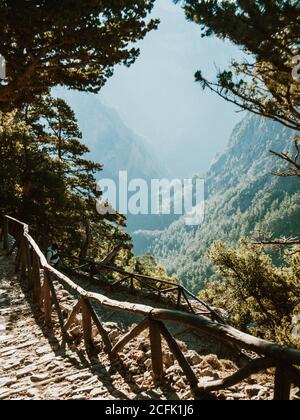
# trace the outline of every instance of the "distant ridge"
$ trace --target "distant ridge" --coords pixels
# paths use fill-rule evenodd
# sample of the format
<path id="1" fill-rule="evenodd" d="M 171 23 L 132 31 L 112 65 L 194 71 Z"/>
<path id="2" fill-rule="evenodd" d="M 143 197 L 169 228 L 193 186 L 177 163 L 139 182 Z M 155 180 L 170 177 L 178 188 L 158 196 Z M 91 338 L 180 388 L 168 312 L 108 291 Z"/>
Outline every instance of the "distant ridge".
<path id="1" fill-rule="evenodd" d="M 224 152 L 217 157 L 206 176 L 206 219 L 202 226 L 192 229 L 186 227 L 183 219 L 175 222 L 166 230 L 159 232 L 138 232 L 135 236 L 136 249 L 138 253 L 151 253 L 165 264 L 171 274 L 177 274 L 184 285 L 195 292 L 199 291 L 208 279 L 215 277 L 215 272 L 207 257 L 207 252 L 214 240 L 221 240 L 231 245 L 236 245 L 241 237 L 254 236 L 261 232 L 272 232 L 275 236 L 290 235 L 299 235 L 300 202 L 299 179 L 273 177 L 271 173 L 281 168 L 284 164 L 271 155 L 269 150 L 286 151 L 291 148 L 294 132 L 280 124 L 248 114 L 235 128 Z M 299 232 L 295 232 L 295 226 L 298 226 Z"/>
<path id="2" fill-rule="evenodd" d="M 169 177 L 168 169 L 163 164 L 155 153 L 149 142 L 136 134 L 129 128 L 124 123 L 116 110 L 105 105 L 101 101 L 98 96 L 89 94 L 83 94 L 72 92 L 66 92 L 58 91 L 56 94 L 66 100 L 75 112 L 81 130 L 83 134 L 83 141 L 89 148 L 91 152 L 90 158 L 95 161 L 103 164 L 103 171 L 97 176 L 97 180 L 107 178 L 118 181 L 119 171 L 128 171 L 128 180 L 137 179 L 143 179 L 147 181 L 153 179 Z M 128 227 L 129 233 L 139 229 L 162 229 L 168 226 L 174 219 L 174 217 L 148 216 L 139 215 L 137 216 L 128 215 Z"/>

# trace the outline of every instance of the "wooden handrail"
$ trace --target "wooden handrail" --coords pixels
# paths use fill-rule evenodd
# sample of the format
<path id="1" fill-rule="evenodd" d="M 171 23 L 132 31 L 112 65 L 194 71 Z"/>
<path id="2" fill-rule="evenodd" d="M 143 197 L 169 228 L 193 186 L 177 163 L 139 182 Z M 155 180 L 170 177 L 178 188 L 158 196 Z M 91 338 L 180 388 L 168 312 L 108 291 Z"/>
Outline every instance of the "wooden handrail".
<path id="1" fill-rule="evenodd" d="M 8 221 L 12 222 L 24 228 L 24 232 L 29 232 L 29 229 L 28 225 L 14 218 L 9 216 L 5 216 L 4 219 Z"/>
<path id="2" fill-rule="evenodd" d="M 106 351 L 115 356 L 125 343 L 129 342 L 147 328 L 149 327 L 152 350 L 152 363 L 154 378 L 159 380 L 163 374 L 162 350 L 161 339 L 164 337 L 171 351 L 177 359 L 188 379 L 194 392 L 226 388 L 253 374 L 271 367 L 276 367 L 275 388 L 275 399 L 289 399 L 292 383 L 300 384 L 300 374 L 294 366 L 300 366 L 300 351 L 261 339 L 242 332 L 230 326 L 212 321 L 205 317 L 176 310 L 158 309 L 145 305 L 119 301 L 111 299 L 99 293 L 91 293 L 78 285 L 68 277 L 50 265 L 34 240 L 29 234 L 28 226 L 11 217 L 5 216 L 4 223 L 14 223 L 23 228 L 22 238 L 19 242 L 16 265 L 20 269 L 22 282 L 27 280 L 33 294 L 34 299 L 38 306 L 43 305 L 45 316 L 45 322 L 50 323 L 52 310 L 51 297 L 55 305 L 55 308 L 59 318 L 62 334 L 66 333 L 75 318 L 74 313 L 82 311 L 82 325 L 86 347 L 89 354 L 93 349 L 93 339 L 91 333 L 91 326 L 94 322 L 105 344 Z M 165 321 L 184 325 L 219 340 L 224 341 L 255 352 L 265 357 L 243 369 L 232 376 L 221 381 L 205 384 L 199 383 L 180 349 L 165 325 Z M 98 305 L 114 311 L 134 314 L 142 318 L 142 324 L 125 336 L 113 349 L 107 333 L 93 307 Z M 80 300 L 76 305 L 67 323 L 64 322 L 53 280 L 57 281 L 80 296 Z M 7 243 L 8 230 L 4 228 L 4 244 Z M 42 270 L 44 274 L 43 280 L 41 274 Z M 181 290 L 188 293 L 186 289 Z"/>
<path id="3" fill-rule="evenodd" d="M 112 266 L 108 264 L 101 262 L 96 262 L 92 260 L 74 256 L 67 255 L 65 254 L 61 254 L 62 257 L 65 258 L 78 261 L 81 262 L 93 264 L 98 267 L 109 271 L 113 271 L 120 274 L 125 275 L 132 276 L 138 279 L 142 279 L 149 280 L 159 283 L 171 286 L 175 286 L 175 283 L 153 277 L 135 273 L 131 273 L 124 270 L 123 269 L 116 266 Z"/>
<path id="4" fill-rule="evenodd" d="M 164 286 L 169 287 L 168 291 L 178 291 L 181 297 L 187 295 L 185 300 L 190 307 L 190 303 L 188 300 L 188 296 L 203 306 L 207 310 L 214 320 L 225 325 L 228 323 L 207 303 L 201 300 L 187 289 L 181 285 L 164 280 L 159 279 L 154 277 L 148 276 L 142 274 L 132 273 L 122 269 L 122 268 L 116 266 L 108 265 L 102 262 L 96 262 L 92 260 L 82 258 L 74 256 L 70 256 L 65 254 L 61 254 L 61 257 L 93 265 L 94 271 L 97 267 L 99 271 L 104 270 L 102 269 L 125 276 L 125 278 L 119 281 L 115 282 L 115 285 L 128 280 L 136 279 L 140 281 L 146 280 L 154 282 Z M 145 285 L 150 289 L 155 291 L 161 294 L 167 291 L 163 289 L 159 290 L 159 289 L 149 285 Z"/>

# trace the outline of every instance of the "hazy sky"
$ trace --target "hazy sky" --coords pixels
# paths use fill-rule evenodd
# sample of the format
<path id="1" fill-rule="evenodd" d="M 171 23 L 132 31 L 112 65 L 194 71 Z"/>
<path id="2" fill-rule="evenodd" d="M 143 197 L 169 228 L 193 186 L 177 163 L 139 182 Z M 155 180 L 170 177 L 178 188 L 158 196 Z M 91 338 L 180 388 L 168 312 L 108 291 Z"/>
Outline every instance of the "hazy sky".
<path id="1" fill-rule="evenodd" d="M 100 95 L 102 101 L 117 110 L 128 127 L 148 140 L 154 147 L 164 164 L 174 176 L 188 176 L 206 171 L 215 155 L 222 150 L 234 126 L 242 117 L 231 105 L 211 93 L 202 91 L 201 86 L 194 81 L 194 73 L 200 69 L 213 80 L 217 67 L 225 68 L 232 57 L 237 55 L 236 49 L 215 39 L 201 39 L 200 28 L 186 20 L 182 8 L 174 5 L 171 0 L 158 0 L 153 15 L 162 19 L 159 29 L 151 33 L 140 43 L 141 55 L 137 62 L 130 68 L 118 67 L 113 78 L 110 79 Z"/>

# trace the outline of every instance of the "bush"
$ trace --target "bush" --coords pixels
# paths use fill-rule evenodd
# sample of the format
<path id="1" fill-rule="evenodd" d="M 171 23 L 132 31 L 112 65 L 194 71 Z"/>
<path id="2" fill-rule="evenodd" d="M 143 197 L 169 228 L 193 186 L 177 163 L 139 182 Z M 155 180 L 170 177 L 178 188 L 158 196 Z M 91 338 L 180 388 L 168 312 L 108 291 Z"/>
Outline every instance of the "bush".
<path id="1" fill-rule="evenodd" d="M 300 275 L 299 271 L 300 259 L 300 249 L 295 249 L 286 256 L 286 266 L 278 267 L 274 266 L 268 251 L 259 246 L 255 246 L 243 238 L 238 249 L 228 249 L 220 242 L 215 242 L 209 253 L 212 262 L 217 266 L 218 272 L 222 279 L 220 282 L 209 282 L 205 290 L 200 293 L 200 297 L 215 306 L 226 309 L 234 326 L 244 331 L 260 337 L 296 347 L 300 347 L 300 340 L 295 333 L 297 327 L 293 323 L 300 314 Z"/>

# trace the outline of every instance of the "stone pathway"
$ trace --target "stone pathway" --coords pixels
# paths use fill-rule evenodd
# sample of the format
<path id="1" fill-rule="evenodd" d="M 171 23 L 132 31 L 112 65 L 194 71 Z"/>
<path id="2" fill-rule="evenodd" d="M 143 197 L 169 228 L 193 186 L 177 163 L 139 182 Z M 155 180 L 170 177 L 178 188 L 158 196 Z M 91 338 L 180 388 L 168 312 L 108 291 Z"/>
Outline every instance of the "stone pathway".
<path id="1" fill-rule="evenodd" d="M 169 400 L 186 399 L 193 399 L 193 395 L 178 365 L 164 343 L 164 360 L 166 367 L 166 382 L 154 385 L 151 374 L 151 356 L 149 340 L 146 333 L 128 345 L 118 359 L 111 360 L 102 352 L 92 360 L 88 359 L 84 349 L 79 328 L 73 330 L 73 342 L 62 343 L 57 325 L 54 325 L 53 331 L 45 330 L 41 317 L 33 315 L 30 299 L 22 289 L 14 270 L 13 259 L 7 259 L 0 251 L 0 400 L 31 399 L 35 400 L 78 399 L 134 400 L 145 399 L 154 400 L 165 399 Z M 187 342 L 180 341 L 180 346 L 199 377 L 205 381 L 221 378 L 233 373 L 237 368 L 233 362 L 218 359 L 215 355 L 200 356 L 197 351 L 188 349 Z M 215 397 L 219 399 L 271 399 L 273 390 L 272 378 L 266 375 L 253 378 L 229 390 L 216 393 Z M 126 330 L 126 326 L 113 322 L 107 322 L 103 324 L 110 333 L 111 340 L 115 343 Z M 59 290 L 59 300 L 68 307 L 72 307 L 76 301 L 64 289 Z M 299 400 L 300 395 L 299 390 L 294 390 L 294 398 Z M 101 341 L 97 336 L 98 344 L 101 348 Z M 199 352 L 203 346 L 198 342 Z"/>
<path id="2" fill-rule="evenodd" d="M 13 262 L 6 259 L 2 252 L 0 259 L 0 400 L 15 399 L 105 399 L 155 399 L 178 398 L 178 396 L 167 387 L 155 391 L 150 372 L 140 372 L 140 364 L 145 353 L 137 350 L 135 354 L 123 354 L 121 359 L 112 361 L 102 352 L 100 359 L 88 360 L 78 336 L 77 343 L 70 346 L 60 341 L 58 331 L 54 328 L 53 332 L 43 330 L 40 324 L 41 319 L 35 319 L 32 314 L 32 308 L 21 288 L 14 272 Z M 105 324 L 113 340 L 117 340 L 122 333 L 117 324 L 111 322 Z M 64 292 L 60 299 L 75 304 L 73 298 Z M 143 382 L 148 379 L 147 388 Z M 150 368 L 149 362 L 145 364 Z"/>

